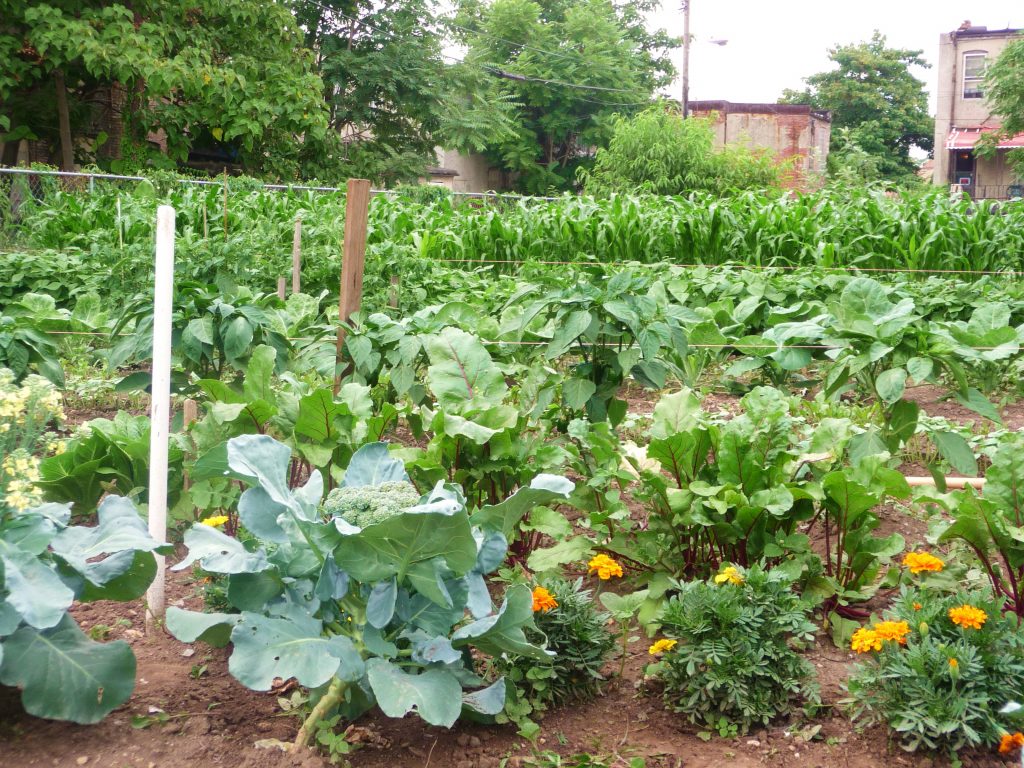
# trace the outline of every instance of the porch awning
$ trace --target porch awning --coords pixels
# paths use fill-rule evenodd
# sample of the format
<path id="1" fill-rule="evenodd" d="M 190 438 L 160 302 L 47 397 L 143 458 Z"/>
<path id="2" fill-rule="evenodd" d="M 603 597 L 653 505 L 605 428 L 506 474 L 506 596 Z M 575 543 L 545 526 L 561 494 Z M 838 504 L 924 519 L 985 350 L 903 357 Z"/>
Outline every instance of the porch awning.
<path id="1" fill-rule="evenodd" d="M 946 150 L 964 150 L 973 148 L 982 135 L 995 132 L 997 128 L 985 126 L 977 126 L 975 127 L 956 127 L 950 130 L 945 146 Z M 1001 139 L 997 145 L 998 149 L 1013 149 L 1024 148 L 1024 133 L 1012 137 Z"/>

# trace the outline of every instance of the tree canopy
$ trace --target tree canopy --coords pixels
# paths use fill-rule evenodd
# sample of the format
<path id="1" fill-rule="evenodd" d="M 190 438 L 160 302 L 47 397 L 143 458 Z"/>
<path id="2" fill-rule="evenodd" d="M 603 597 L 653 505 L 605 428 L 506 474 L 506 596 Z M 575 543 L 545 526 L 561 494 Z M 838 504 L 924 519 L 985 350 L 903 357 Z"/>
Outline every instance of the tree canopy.
<path id="1" fill-rule="evenodd" d="M 929 152 L 933 149 L 934 122 L 929 113 L 925 85 L 912 74 L 910 66 L 930 67 L 922 57 L 923 51 L 887 47 L 885 37 L 876 31 L 870 41 L 830 48 L 829 55 L 836 68 L 807 77 L 805 90 L 784 90 L 782 101 L 786 103 L 806 103 L 817 109 L 832 111 L 833 133 L 832 150 L 842 150 L 851 143 L 878 159 L 878 171 L 885 179 L 913 176 L 916 166 L 909 153 L 913 146 Z"/>
<path id="2" fill-rule="evenodd" d="M 487 5 L 479 0 L 462 0 L 455 22 L 458 36 L 468 49 L 466 64 L 491 74 L 491 102 L 514 104 L 513 132 L 506 137 L 488 144 L 486 153 L 490 160 L 516 178 L 519 187 L 534 194 L 571 187 L 577 168 L 590 162 L 594 148 L 606 144 L 613 114 L 635 112 L 649 105 L 654 89 L 670 81 L 674 70 L 666 54 L 678 43 L 663 31 L 647 32 L 643 15 L 656 4 L 651 0 L 627 0 L 615 3 L 609 0 L 495 0 Z"/>
<path id="3" fill-rule="evenodd" d="M 105 155 L 115 160 L 144 146 L 149 133 L 162 132 L 170 161 L 182 161 L 198 138 L 208 137 L 224 146 L 225 151 L 259 169 L 278 143 L 320 138 L 328 127 L 322 89 L 294 18 L 285 5 L 254 0 L 137 0 L 118 2 L 99 0 L 3 0 L 0 4 L 0 98 L 11 138 L 45 138 L 71 152 L 60 132 L 66 129 L 76 152 L 88 151 L 81 140 L 99 122 L 108 126 Z"/>
<path id="4" fill-rule="evenodd" d="M 1002 121 L 1000 135 L 1013 136 L 1024 132 L 1024 36 L 1008 45 L 988 68 L 985 77 L 985 91 L 987 100 L 993 112 L 1001 117 Z M 1010 153 L 1011 160 L 1018 169 L 1024 169 L 1024 151 L 1013 149 Z M 979 143 L 979 148 L 984 152 L 986 144 L 990 147 L 993 141 Z"/>

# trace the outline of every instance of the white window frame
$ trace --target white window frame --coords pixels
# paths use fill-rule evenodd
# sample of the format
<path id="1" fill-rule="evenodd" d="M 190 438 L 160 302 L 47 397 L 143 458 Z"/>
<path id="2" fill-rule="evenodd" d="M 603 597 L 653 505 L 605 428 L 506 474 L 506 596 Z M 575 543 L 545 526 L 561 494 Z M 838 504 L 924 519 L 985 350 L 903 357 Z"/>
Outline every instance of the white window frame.
<path id="1" fill-rule="evenodd" d="M 984 77 L 985 66 L 985 62 L 988 56 L 988 51 L 970 51 L 964 53 L 962 58 L 963 64 L 963 70 L 961 94 L 963 99 L 980 99 L 984 98 L 984 93 L 982 85 Z M 980 76 L 974 76 L 968 77 L 967 72 L 967 61 L 971 58 L 979 58 L 983 60 L 982 73 Z M 974 89 L 970 95 L 968 95 L 968 85 L 972 85 Z"/>

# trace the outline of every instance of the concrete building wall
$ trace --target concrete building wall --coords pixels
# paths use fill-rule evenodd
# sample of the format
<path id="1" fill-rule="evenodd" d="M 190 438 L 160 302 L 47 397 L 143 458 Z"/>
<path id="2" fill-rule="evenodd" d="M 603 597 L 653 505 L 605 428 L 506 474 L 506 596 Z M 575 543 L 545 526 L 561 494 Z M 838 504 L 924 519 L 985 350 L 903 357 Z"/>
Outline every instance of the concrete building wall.
<path id="1" fill-rule="evenodd" d="M 479 154 L 472 154 L 466 155 L 450 150 L 445 150 L 438 148 L 437 153 L 439 166 L 447 170 L 453 171 L 457 174 L 451 180 L 451 189 L 458 192 L 471 192 L 475 193 L 505 189 L 504 176 L 500 169 L 492 167 L 484 156 Z"/>
<path id="2" fill-rule="evenodd" d="M 714 115 L 713 128 L 716 148 L 732 145 L 740 145 L 755 149 L 768 149 L 781 161 L 794 158 L 793 173 L 786 186 L 798 189 L 813 189 L 820 185 L 826 167 L 831 133 L 831 119 L 827 113 L 814 112 L 806 105 L 748 104 L 735 104 L 723 101 L 691 102 L 691 112 L 696 116 Z"/>
<path id="3" fill-rule="evenodd" d="M 951 182 L 951 153 L 945 149 L 946 140 L 952 127 L 985 126 L 998 127 L 1002 121 L 994 114 L 985 98 L 964 98 L 964 63 L 966 55 L 972 53 L 986 53 L 988 63 L 993 62 L 1007 45 L 1020 34 L 1020 30 L 1007 29 L 990 31 L 979 27 L 968 28 L 941 34 L 939 40 L 939 57 L 936 69 L 937 81 L 937 106 L 935 122 L 935 162 L 932 183 L 945 186 Z M 1004 157 L 991 161 L 979 159 L 976 170 L 980 186 L 1014 183 Z M 994 173 L 992 177 L 986 177 L 986 172 Z"/>

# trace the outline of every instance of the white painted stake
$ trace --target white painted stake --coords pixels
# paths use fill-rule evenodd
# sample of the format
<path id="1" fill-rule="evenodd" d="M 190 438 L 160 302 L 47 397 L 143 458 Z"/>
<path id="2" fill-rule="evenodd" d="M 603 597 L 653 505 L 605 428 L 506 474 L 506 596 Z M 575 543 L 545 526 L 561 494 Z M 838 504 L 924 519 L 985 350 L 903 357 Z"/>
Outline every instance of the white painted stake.
<path id="1" fill-rule="evenodd" d="M 166 541 L 168 450 L 170 407 L 171 320 L 173 304 L 175 212 L 172 206 L 159 206 L 157 213 L 153 333 L 153 355 L 151 401 L 151 429 L 148 528 L 151 536 L 159 542 Z M 157 573 L 147 593 L 146 630 L 152 630 L 165 613 L 165 557 L 157 554 Z"/>

